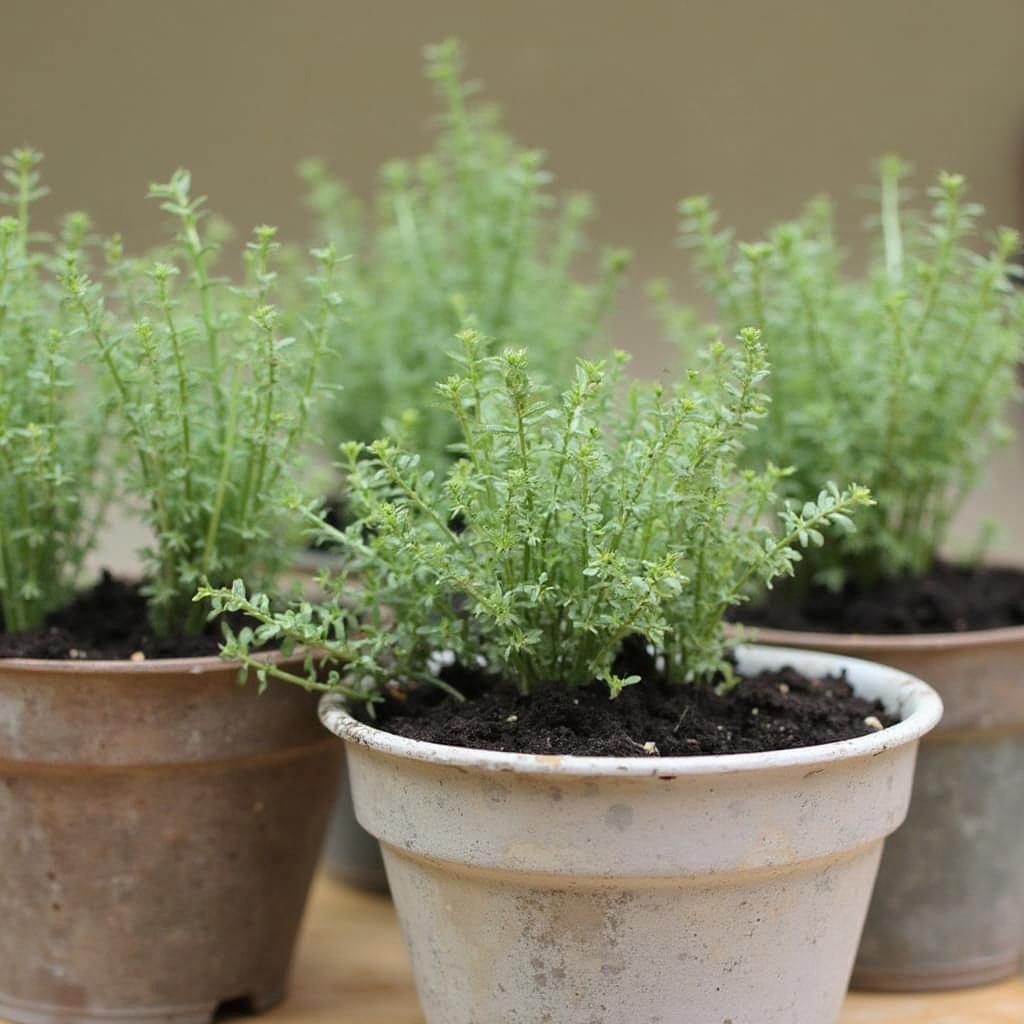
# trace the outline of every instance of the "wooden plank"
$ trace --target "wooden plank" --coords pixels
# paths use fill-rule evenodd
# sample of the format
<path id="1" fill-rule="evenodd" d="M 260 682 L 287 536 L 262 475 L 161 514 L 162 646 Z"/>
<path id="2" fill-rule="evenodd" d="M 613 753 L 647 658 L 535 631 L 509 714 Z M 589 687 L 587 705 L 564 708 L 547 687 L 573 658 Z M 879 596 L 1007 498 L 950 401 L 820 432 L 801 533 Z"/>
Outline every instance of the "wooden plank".
<path id="1" fill-rule="evenodd" d="M 422 1024 L 401 939 L 390 902 L 384 898 L 360 894 L 323 878 L 317 880 L 300 943 L 289 999 L 264 1019 L 269 1024 Z M 1024 979 L 964 992 L 919 996 L 850 995 L 840 1024 L 1024 1024 Z"/>

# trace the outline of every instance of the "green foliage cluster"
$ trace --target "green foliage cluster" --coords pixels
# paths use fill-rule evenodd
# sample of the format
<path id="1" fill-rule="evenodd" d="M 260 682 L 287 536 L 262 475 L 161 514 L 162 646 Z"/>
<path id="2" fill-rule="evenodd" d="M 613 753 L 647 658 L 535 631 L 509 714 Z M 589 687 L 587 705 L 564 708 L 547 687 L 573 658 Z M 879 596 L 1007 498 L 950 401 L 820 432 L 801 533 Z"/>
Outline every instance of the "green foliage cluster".
<path id="1" fill-rule="evenodd" d="M 331 404 L 323 431 L 333 454 L 345 440 L 371 441 L 390 430 L 400 434 L 438 471 L 450 460 L 445 447 L 455 439 L 445 411 L 430 404 L 432 384 L 448 373 L 452 337 L 469 319 L 483 334 L 528 351 L 536 374 L 557 381 L 571 373 L 576 356 L 596 338 L 627 262 L 623 252 L 605 251 L 595 277 L 585 280 L 578 273 L 591 254 L 586 230 L 592 215 L 592 202 L 583 194 L 558 201 L 548 190 L 550 178 L 539 152 L 523 148 L 502 129 L 496 109 L 474 101 L 475 86 L 464 79 L 463 55 L 456 41 L 426 48 L 426 71 L 442 107 L 435 143 L 424 157 L 385 164 L 371 211 L 363 211 L 342 184 L 328 176 L 319 160 L 302 166 L 319 240 L 355 257 L 342 268 L 347 314 L 338 327 L 330 376 L 343 388 Z"/>
<path id="2" fill-rule="evenodd" d="M 761 242 L 737 245 L 731 232 L 718 229 L 718 216 L 705 196 L 682 203 L 682 241 L 696 250 L 696 260 L 726 332 L 751 323 L 761 328 L 771 367 L 770 412 L 748 446 L 755 465 L 770 461 L 792 468 L 791 493 L 805 493 L 822 479 L 857 479 L 870 487 L 878 505 L 858 519 L 858 530 L 807 559 L 802 579 L 836 587 L 849 580 L 866 587 L 882 577 L 925 572 L 937 556 L 961 501 L 973 487 L 993 448 L 1005 435 L 1004 418 L 1021 353 L 1022 301 L 1011 284 L 1009 263 L 1021 242 L 1015 231 L 1000 229 L 987 256 L 975 252 L 981 207 L 966 200 L 964 178 L 944 173 L 930 191 L 931 211 L 907 210 L 903 183 L 909 168 L 895 157 L 881 161 L 879 215 L 871 228 L 871 262 L 862 274 L 850 274 L 833 229 L 831 205 L 823 198 L 811 202 L 798 219 L 778 226 Z M 693 318 L 665 303 L 667 319 L 687 336 Z"/>
<path id="3" fill-rule="evenodd" d="M 192 196 L 189 173 L 179 170 L 168 183 L 150 188 L 176 228 L 173 241 L 156 260 L 127 259 L 118 237 L 108 243 L 100 281 L 93 281 L 75 253 L 70 253 L 62 276 L 65 304 L 74 319 L 74 334 L 107 375 L 118 417 L 118 443 L 128 467 L 125 487 L 139 502 L 156 541 L 144 553 L 146 588 L 151 624 L 157 633 L 201 630 L 205 618 L 191 601 L 199 580 L 268 579 L 292 550 L 295 535 L 287 527 L 288 493 L 318 385 L 318 374 L 341 305 L 335 282 L 339 261 L 331 245 L 315 251 L 316 269 L 303 284 L 309 315 L 291 336 L 281 329 L 282 314 L 273 302 L 278 286 L 275 264 L 275 228 L 258 226 L 246 249 L 241 283 L 234 285 L 215 273 L 216 242 L 204 225 L 204 198 Z"/>
<path id="4" fill-rule="evenodd" d="M 530 378 L 522 349 L 491 357 L 489 341 L 473 329 L 462 331 L 462 371 L 436 387 L 459 433 L 458 458 L 440 484 L 419 458 L 390 440 L 345 445 L 351 501 L 360 520 L 341 533 L 324 525 L 345 561 L 333 582 L 334 601 L 316 607 L 305 602 L 275 613 L 265 595 L 248 596 L 240 580 L 233 588 L 202 587 L 196 599 L 211 599 L 213 614 L 243 610 L 257 623 L 231 636 L 223 652 L 252 666 L 252 650 L 270 641 L 311 647 L 348 667 L 348 683 L 335 670 L 319 685 L 311 658 L 307 685 L 345 689 L 351 696 L 370 697 L 390 680 L 437 680 L 435 658 L 446 650 L 463 666 L 478 667 L 516 682 L 527 695 L 545 680 L 578 688 L 600 679 L 614 695 L 637 678 L 616 675 L 614 660 L 625 637 L 639 633 L 664 655 L 666 677 L 676 681 L 708 681 L 728 672 L 721 621 L 728 606 L 742 600 L 751 580 L 766 584 L 791 571 L 803 547 L 821 545 L 828 525 L 852 528 L 849 512 L 871 501 L 863 488 L 827 488 L 803 507 L 778 504 L 779 471 L 771 467 L 759 473 L 736 465 L 744 442 L 765 412 L 765 359 L 755 331 L 743 331 L 738 353 L 718 344 L 674 392 L 635 382 L 621 401 L 620 363 L 580 362 L 568 389 L 557 399 Z M 358 621 L 344 607 L 353 573 L 358 577 Z M 255 663 L 264 678 L 281 672 Z"/>
<path id="5" fill-rule="evenodd" d="M 33 230 L 30 217 L 31 205 L 47 193 L 38 170 L 41 154 L 22 148 L 2 158 L 6 191 L 0 194 L 0 204 L 12 212 L 0 218 L 0 614 L 0 627 L 14 632 L 39 625 L 46 613 L 61 606 L 72 592 L 102 516 L 107 488 L 99 454 L 104 433 L 104 406 L 86 386 L 85 371 L 60 297 L 59 274 L 65 258 L 74 258 L 83 248 L 89 224 L 82 214 L 67 217 L 61 237 L 54 240 Z"/>

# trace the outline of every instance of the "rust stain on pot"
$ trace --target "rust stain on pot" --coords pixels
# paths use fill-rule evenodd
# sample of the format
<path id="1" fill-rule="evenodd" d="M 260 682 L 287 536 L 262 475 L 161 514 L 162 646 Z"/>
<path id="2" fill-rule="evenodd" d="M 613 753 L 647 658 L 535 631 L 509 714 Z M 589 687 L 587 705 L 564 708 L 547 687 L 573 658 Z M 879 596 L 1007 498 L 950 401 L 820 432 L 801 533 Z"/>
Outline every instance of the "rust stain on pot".
<path id="1" fill-rule="evenodd" d="M 560 767 L 564 760 L 564 756 L 560 755 L 531 755 L 533 760 L 536 764 L 553 767 Z"/>

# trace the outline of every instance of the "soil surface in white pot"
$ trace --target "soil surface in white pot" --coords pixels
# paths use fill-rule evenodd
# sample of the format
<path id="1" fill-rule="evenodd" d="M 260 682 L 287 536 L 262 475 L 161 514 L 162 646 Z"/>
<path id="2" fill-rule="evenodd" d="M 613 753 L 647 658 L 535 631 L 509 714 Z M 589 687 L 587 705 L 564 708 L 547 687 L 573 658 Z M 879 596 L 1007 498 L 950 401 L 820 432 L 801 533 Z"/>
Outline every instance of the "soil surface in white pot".
<path id="1" fill-rule="evenodd" d="M 421 689 L 390 700 L 377 714 L 376 726 L 407 738 L 448 745 L 519 753 L 627 757 L 655 757 L 762 752 L 812 746 L 862 736 L 896 723 L 880 702 L 856 696 L 843 676 L 809 677 L 789 667 L 761 671 L 720 692 L 712 685 L 671 685 L 641 640 L 625 644 L 614 669 L 619 675 L 639 675 L 643 683 L 625 688 L 613 701 L 602 683 L 575 689 L 549 683 L 526 698 L 510 683 L 453 665 L 443 670 L 443 678 L 466 698 L 462 703 L 434 688 Z"/>
<path id="2" fill-rule="evenodd" d="M 67 606 L 50 614 L 41 626 L 26 631 L 6 633 L 0 616 L 0 658 L 19 658 L 53 660 L 107 660 L 197 657 L 217 655 L 223 638 L 220 621 L 206 623 L 203 632 L 197 635 L 180 633 L 161 636 L 154 635 L 147 616 L 147 607 L 141 583 L 121 580 L 105 572 L 93 587 L 79 593 Z M 240 615 L 232 626 L 244 624 Z"/>
<path id="3" fill-rule="evenodd" d="M 868 589 L 851 582 L 837 592 L 818 586 L 802 592 L 784 584 L 776 587 L 759 603 L 732 609 L 731 617 L 745 625 L 799 631 L 905 635 L 910 634 L 961 632 L 1024 625 L 1024 570 L 1013 568 L 962 566 L 939 562 L 925 575 L 886 579 Z"/>

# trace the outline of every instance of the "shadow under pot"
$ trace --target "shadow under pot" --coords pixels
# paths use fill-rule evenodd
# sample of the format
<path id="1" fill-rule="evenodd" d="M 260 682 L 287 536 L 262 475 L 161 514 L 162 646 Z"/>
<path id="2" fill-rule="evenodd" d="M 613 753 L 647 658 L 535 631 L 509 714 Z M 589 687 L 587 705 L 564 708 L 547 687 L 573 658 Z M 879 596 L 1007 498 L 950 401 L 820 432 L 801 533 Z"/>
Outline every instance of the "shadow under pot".
<path id="1" fill-rule="evenodd" d="M 840 1012 L 885 837 L 901 824 L 909 801 L 918 739 L 938 721 L 942 703 L 928 686 L 894 669 L 824 654 L 753 647 L 738 650 L 741 673 L 791 666 L 812 677 L 845 671 L 856 693 L 883 702 L 899 724 L 864 737 L 800 749 L 736 755 L 657 758 L 543 756 L 444 746 L 403 738 L 352 719 L 336 696 L 322 698 L 320 709 L 325 726 L 345 740 L 355 808 L 361 824 L 379 839 L 427 1024 L 466 1024 L 556 1021 L 560 1024 L 675 1019 L 684 1006 L 687 1021 L 785 1021 L 789 1024 L 835 1024 Z"/>
<path id="2" fill-rule="evenodd" d="M 140 662 L 0 660 L 0 1018 L 30 1024 L 108 1020 L 187 1024 L 207 1022 L 224 1003 L 240 1003 L 257 1012 L 282 999 L 300 921 L 323 838 L 340 761 L 335 743 L 317 723 L 314 697 L 295 687 L 273 685 L 261 696 L 254 681 L 239 687 L 236 667 L 215 657 Z"/>
<path id="3" fill-rule="evenodd" d="M 852 655 L 892 665 L 927 681 L 941 696 L 946 710 L 940 726 L 922 743 L 907 824 L 887 843 L 852 982 L 861 989 L 892 991 L 941 990 L 988 983 L 1016 974 L 1020 970 L 1024 935 L 1024 626 L 959 633 L 900 636 L 847 635 L 758 628 L 752 631 L 759 642 Z"/>

